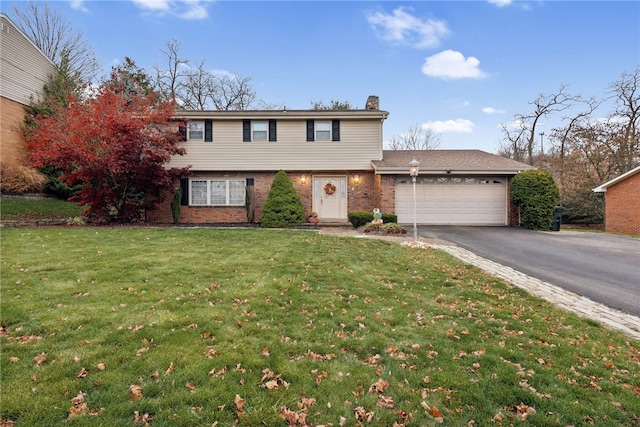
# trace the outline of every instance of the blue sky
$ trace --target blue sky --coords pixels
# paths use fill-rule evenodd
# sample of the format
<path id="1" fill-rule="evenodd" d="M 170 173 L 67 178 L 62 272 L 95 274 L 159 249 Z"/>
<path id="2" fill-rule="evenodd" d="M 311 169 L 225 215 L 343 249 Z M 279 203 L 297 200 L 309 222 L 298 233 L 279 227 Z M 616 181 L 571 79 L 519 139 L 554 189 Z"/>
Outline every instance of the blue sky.
<path id="1" fill-rule="evenodd" d="M 441 135 L 440 149 L 480 149 L 495 153 L 502 136 L 499 125 L 509 123 L 514 114 L 532 112 L 529 102 L 541 94 L 550 94 L 566 83 L 571 93 L 604 98 L 610 83 L 618 80 L 622 72 L 632 72 L 640 63 L 640 1 L 406 1 L 274 1 L 134 0 L 104 1 L 76 0 L 48 2 L 86 37 L 107 70 L 127 56 L 148 71 L 165 60 L 160 51 L 170 39 L 180 40 L 182 56 L 195 64 L 204 59 L 209 69 L 250 77 L 258 99 L 292 109 L 309 109 L 312 101 L 344 100 L 361 109 L 368 95 L 379 95 L 381 108 L 391 113 L 385 124 L 385 139 L 404 132 L 415 124 L 428 126 Z M 0 9 L 11 17 L 12 1 L 2 1 Z M 555 125 L 551 120 L 539 129 L 548 131 Z M 609 114 L 611 104 L 604 104 L 600 114 Z"/>

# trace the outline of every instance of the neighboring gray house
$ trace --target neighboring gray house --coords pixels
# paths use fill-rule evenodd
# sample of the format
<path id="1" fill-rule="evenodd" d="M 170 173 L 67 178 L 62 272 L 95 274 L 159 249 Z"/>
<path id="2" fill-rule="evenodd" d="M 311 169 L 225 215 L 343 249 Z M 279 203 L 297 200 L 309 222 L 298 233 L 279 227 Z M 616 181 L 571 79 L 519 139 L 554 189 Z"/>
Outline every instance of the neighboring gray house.
<path id="1" fill-rule="evenodd" d="M 24 107 L 28 105 L 33 97 L 37 99 L 49 77 L 54 74 L 56 70 L 54 63 L 19 29 L 12 22 L 5 14 L 0 13 L 0 160 L 7 164 L 24 164 L 27 160 L 27 151 L 18 128 L 23 120 L 26 113 Z"/>

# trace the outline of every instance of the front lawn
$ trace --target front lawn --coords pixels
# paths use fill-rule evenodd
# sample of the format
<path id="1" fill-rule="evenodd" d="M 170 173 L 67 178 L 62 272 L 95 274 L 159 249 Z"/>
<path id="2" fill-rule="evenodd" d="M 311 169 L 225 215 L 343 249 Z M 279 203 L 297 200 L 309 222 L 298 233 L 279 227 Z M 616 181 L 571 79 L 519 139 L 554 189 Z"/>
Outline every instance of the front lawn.
<path id="1" fill-rule="evenodd" d="M 62 219 L 78 217 L 82 216 L 87 207 L 80 207 L 77 203 L 49 198 L 43 199 L 9 198 L 5 196 L 0 199 L 0 219 L 5 220 L 31 220 L 54 219 Z"/>
<path id="2" fill-rule="evenodd" d="M 192 228 L 78 228 L 7 229 L 2 232 L 0 327 L 0 425 L 33 426 L 109 426 L 138 425 L 164 426 L 295 425 L 355 426 L 420 426 L 597 425 L 601 426 L 640 425 L 640 343 L 595 323 L 569 314 L 435 250 L 410 248 L 386 241 L 320 235 L 310 231 L 253 230 Z"/>

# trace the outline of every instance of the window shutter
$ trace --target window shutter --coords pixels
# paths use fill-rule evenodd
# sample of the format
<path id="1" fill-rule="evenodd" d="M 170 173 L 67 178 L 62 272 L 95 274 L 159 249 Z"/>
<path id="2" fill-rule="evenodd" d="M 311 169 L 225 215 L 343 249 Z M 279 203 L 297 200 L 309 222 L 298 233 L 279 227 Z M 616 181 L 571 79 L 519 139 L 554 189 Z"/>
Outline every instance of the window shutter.
<path id="1" fill-rule="evenodd" d="M 271 119 L 270 121 L 269 119 L 268 134 L 269 132 L 268 139 L 270 141 L 277 141 L 276 128 L 276 120 Z"/>
<path id="2" fill-rule="evenodd" d="M 340 141 L 340 120 L 332 120 L 332 141 Z"/>
<path id="3" fill-rule="evenodd" d="M 186 141 L 187 139 L 187 127 L 185 122 L 180 122 L 178 128 L 180 135 L 181 135 L 180 140 L 181 141 Z"/>
<path id="4" fill-rule="evenodd" d="M 309 141 L 314 141 L 314 120 L 307 120 L 307 135 L 306 140 Z"/>
<path id="5" fill-rule="evenodd" d="M 180 180 L 180 187 L 182 191 L 180 204 L 184 206 L 189 204 L 189 181 L 187 178 L 183 178 L 181 179 Z"/>
<path id="6" fill-rule="evenodd" d="M 251 121 L 249 120 L 243 120 L 242 126 L 243 128 L 243 141 L 247 142 L 252 140 L 251 139 Z"/>
<path id="7" fill-rule="evenodd" d="M 205 120 L 204 133 L 204 141 L 207 142 L 212 142 L 212 136 L 213 138 L 212 131 L 212 121 L 211 119 L 207 119 Z"/>

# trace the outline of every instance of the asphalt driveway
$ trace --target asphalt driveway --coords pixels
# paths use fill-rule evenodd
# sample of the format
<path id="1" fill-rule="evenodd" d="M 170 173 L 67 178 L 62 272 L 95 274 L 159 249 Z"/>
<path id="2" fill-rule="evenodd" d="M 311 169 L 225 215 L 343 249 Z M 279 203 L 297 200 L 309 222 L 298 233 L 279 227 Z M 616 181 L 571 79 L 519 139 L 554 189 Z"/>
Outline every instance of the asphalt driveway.
<path id="1" fill-rule="evenodd" d="M 633 315 L 640 316 L 640 239 L 597 233 L 589 233 L 565 231 L 555 232 L 542 232 L 510 227 L 419 226 L 418 233 L 421 237 L 441 239 L 453 243 L 474 253 L 479 256 L 510 267 L 518 271 Z"/>

